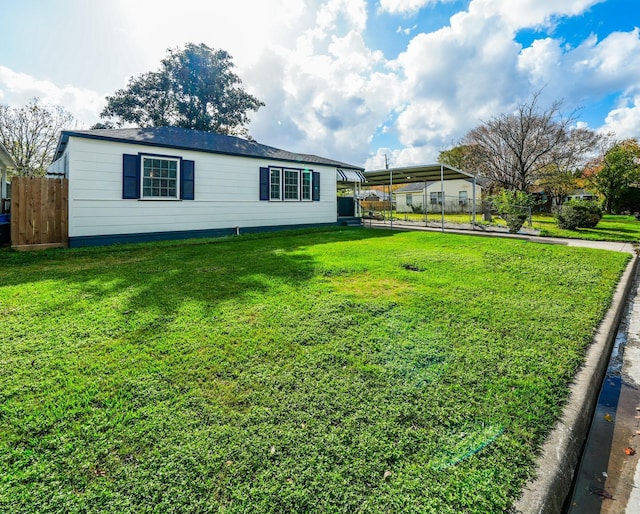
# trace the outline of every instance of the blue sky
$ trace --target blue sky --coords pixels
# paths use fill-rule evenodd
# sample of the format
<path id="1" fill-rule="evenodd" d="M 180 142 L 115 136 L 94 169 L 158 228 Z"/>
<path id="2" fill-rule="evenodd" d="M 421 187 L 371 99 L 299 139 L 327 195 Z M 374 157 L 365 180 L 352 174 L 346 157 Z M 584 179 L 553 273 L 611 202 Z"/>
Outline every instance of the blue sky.
<path id="1" fill-rule="evenodd" d="M 182 46 L 189 41 L 230 51 L 245 87 L 267 104 L 252 116 L 249 132 L 259 142 L 298 152 L 312 153 L 376 169 L 383 166 L 385 153 L 395 166 L 434 162 L 440 150 L 451 147 L 470 129 L 493 116 L 509 112 L 542 88 L 541 106 L 562 99 L 565 116 L 577 110 L 577 122 L 596 130 L 615 133 L 619 137 L 640 137 L 640 1 L 632 0 L 237 0 L 230 2 L 183 0 L 112 0 L 105 2 L 82 0 L 0 0 L 0 102 L 18 107 L 34 96 L 72 111 L 83 129 L 98 121 L 106 96 L 125 86 L 129 76 L 156 69 L 168 49 Z"/>

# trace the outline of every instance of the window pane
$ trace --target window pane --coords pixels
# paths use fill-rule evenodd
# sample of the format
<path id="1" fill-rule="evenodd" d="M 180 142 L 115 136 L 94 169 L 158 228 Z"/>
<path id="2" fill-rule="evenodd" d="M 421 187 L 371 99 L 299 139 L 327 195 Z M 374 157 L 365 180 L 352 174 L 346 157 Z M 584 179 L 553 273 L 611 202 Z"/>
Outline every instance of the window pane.
<path id="1" fill-rule="evenodd" d="M 299 200 L 299 172 L 296 170 L 284 170 L 284 200 Z"/>
<path id="2" fill-rule="evenodd" d="M 143 197 L 170 197 L 177 198 L 178 164 L 177 160 L 152 158 L 143 158 L 143 175 L 142 179 L 143 193 Z"/>
<path id="3" fill-rule="evenodd" d="M 280 200 L 281 198 L 280 191 L 281 193 L 281 180 L 280 169 L 270 169 L 270 200 Z"/>
<path id="4" fill-rule="evenodd" d="M 305 170 L 302 174 L 302 200 L 311 200 L 312 194 L 312 176 L 310 171 Z"/>

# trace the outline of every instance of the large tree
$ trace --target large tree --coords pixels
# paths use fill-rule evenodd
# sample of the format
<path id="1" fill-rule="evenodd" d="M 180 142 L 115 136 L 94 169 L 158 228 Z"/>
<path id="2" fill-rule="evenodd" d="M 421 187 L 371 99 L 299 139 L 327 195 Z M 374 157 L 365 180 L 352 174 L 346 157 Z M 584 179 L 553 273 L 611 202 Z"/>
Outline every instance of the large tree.
<path id="1" fill-rule="evenodd" d="M 71 127 L 74 120 L 73 115 L 59 106 L 47 106 L 42 104 L 39 98 L 35 97 L 22 107 L 12 107 L 0 103 L 0 141 L 11 155 L 17 166 L 14 174 L 28 176 L 43 176 L 46 172 L 46 167 L 51 163 L 57 144 L 60 131 Z"/>
<path id="2" fill-rule="evenodd" d="M 160 69 L 131 78 L 126 88 L 119 90 L 112 96 L 107 97 L 107 104 L 101 114 L 102 118 L 114 120 L 119 125 L 130 123 L 143 127 L 158 126 L 175 126 L 217 133 L 247 135 L 248 111 L 255 111 L 265 104 L 243 90 L 241 79 L 232 71 L 234 66 L 231 56 L 225 50 L 213 49 L 204 44 L 188 43 L 184 49 L 169 49 L 166 58 L 162 60 Z"/>
<path id="3" fill-rule="evenodd" d="M 593 156 L 602 139 L 600 135 L 589 129 L 583 128 L 574 128 L 568 131 L 564 144 L 559 145 L 551 154 L 548 165 L 540 170 L 539 177 L 537 184 L 551 200 L 553 209 L 558 209 L 566 197 L 579 186 L 579 180 L 582 174 L 582 170 Z"/>
<path id="4" fill-rule="evenodd" d="M 548 108 L 541 108 L 538 104 L 540 92 L 534 93 L 530 101 L 520 104 L 513 114 L 504 114 L 494 117 L 468 132 L 460 144 L 473 150 L 472 162 L 477 171 L 505 189 L 517 191 L 528 191 L 558 159 L 567 160 L 565 154 L 571 147 L 570 128 L 574 120 L 574 116 L 564 117 L 560 113 L 561 102 L 555 102 Z"/>
<path id="5" fill-rule="evenodd" d="M 604 207 L 607 213 L 618 210 L 619 202 L 630 186 L 640 181 L 640 145 L 636 139 L 628 139 L 620 141 L 611 141 L 600 156 L 590 163 L 584 171 L 588 182 L 604 199 Z"/>

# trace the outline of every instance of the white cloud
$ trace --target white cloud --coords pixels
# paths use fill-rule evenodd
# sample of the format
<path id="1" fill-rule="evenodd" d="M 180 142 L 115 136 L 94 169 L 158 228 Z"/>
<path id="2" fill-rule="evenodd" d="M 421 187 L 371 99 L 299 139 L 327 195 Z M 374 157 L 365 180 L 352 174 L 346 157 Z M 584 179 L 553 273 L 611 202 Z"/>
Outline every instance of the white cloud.
<path id="1" fill-rule="evenodd" d="M 606 0 L 564 0 L 560 2 L 556 0 L 520 0 L 516 1 L 510 0 L 473 0 L 469 7 L 470 15 L 488 19 L 494 17 L 499 17 L 510 30 L 514 30 L 552 25 L 555 19 L 559 17 L 580 15 L 593 6 Z"/>
<path id="2" fill-rule="evenodd" d="M 613 91 L 619 91 L 629 94 L 640 90 L 640 32 L 637 28 L 629 33 L 614 32 L 599 42 L 594 34 L 575 48 L 566 48 L 561 40 L 549 38 L 536 41 L 530 47 L 523 50 L 518 61 L 518 68 L 528 76 L 530 82 L 538 87 L 553 83 L 549 93 L 558 98 L 563 98 L 572 105 L 577 105 L 603 97 Z"/>
<path id="3" fill-rule="evenodd" d="M 623 99 L 618 107 L 610 111 L 600 132 L 606 133 L 613 132 L 617 138 L 623 139 L 628 138 L 640 138 L 640 94 L 632 98 L 627 98 Z"/>
<path id="4" fill-rule="evenodd" d="M 0 96 L 5 103 L 12 106 L 20 106 L 26 104 L 31 98 L 36 97 L 40 98 L 44 104 L 62 106 L 73 114 L 81 124 L 88 125 L 98 122 L 98 114 L 104 106 L 104 96 L 92 90 L 80 88 L 71 85 L 59 86 L 47 80 L 38 79 L 24 73 L 16 72 L 4 66 L 0 66 Z"/>
<path id="5" fill-rule="evenodd" d="M 392 14 L 410 14 L 418 12 L 421 9 L 429 4 L 444 3 L 451 0 L 380 0 L 380 12 L 388 12 Z"/>

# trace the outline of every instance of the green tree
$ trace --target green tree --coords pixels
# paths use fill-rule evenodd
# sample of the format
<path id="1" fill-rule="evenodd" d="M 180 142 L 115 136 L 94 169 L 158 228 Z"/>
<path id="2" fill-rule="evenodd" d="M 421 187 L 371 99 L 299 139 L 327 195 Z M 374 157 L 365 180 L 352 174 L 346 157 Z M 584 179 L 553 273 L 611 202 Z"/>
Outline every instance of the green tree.
<path id="1" fill-rule="evenodd" d="M 636 139 L 627 139 L 622 141 L 614 141 L 598 159 L 587 168 L 586 173 L 589 184 L 604 198 L 604 208 L 608 214 L 619 210 L 621 200 L 630 187 L 640 180 L 640 146 Z"/>
<path id="2" fill-rule="evenodd" d="M 107 105 L 101 114 L 102 118 L 115 120 L 117 124 L 131 123 L 142 127 L 159 126 L 173 126 L 225 134 L 247 135 L 246 125 L 249 121 L 247 111 L 256 111 L 265 104 L 243 90 L 241 80 L 233 71 L 234 64 L 230 55 L 225 50 L 213 49 L 204 44 L 188 43 L 184 49 L 169 49 L 166 58 L 162 60 L 160 69 L 131 78 L 126 88 L 119 90 L 112 96 L 107 96 Z"/>
<path id="3" fill-rule="evenodd" d="M 17 166 L 14 174 L 28 176 L 43 176 L 46 172 L 46 167 L 51 163 L 57 144 L 60 131 L 71 127 L 74 119 L 71 113 L 58 106 L 47 106 L 42 104 L 39 98 L 35 97 L 22 107 L 12 107 L 0 103 L 0 141 L 11 155 Z"/>
<path id="4" fill-rule="evenodd" d="M 447 150 L 441 151 L 438 156 L 437 161 L 439 163 L 444 164 L 463 171 L 473 172 L 474 166 L 474 148 L 469 145 L 459 145 Z"/>
<path id="5" fill-rule="evenodd" d="M 493 204 L 498 213 L 506 222 L 510 233 L 517 233 L 530 215 L 534 201 L 532 196 L 523 191 L 504 189 L 492 198 Z"/>
<path id="6" fill-rule="evenodd" d="M 549 164 L 540 170 L 539 178 L 536 183 L 546 194 L 551 200 L 553 210 L 557 211 L 565 199 L 574 189 L 578 188 L 578 182 L 582 174 L 582 169 L 586 164 L 593 149 L 602 141 L 602 137 L 589 129 L 583 128 L 574 128 L 568 131 L 564 144 L 558 146 L 550 155 Z"/>

